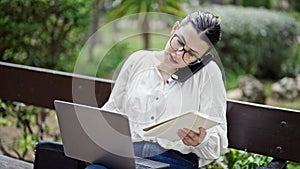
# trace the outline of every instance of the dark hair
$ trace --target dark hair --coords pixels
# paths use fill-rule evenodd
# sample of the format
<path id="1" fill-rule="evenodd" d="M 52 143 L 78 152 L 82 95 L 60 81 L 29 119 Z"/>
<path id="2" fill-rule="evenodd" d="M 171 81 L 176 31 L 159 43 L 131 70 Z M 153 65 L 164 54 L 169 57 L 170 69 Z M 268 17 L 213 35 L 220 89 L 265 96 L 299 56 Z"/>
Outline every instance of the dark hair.
<path id="1" fill-rule="evenodd" d="M 221 39 L 221 33 L 220 20 L 218 16 L 214 16 L 212 13 L 208 12 L 204 12 L 198 11 L 199 12 L 195 12 L 191 13 L 184 18 L 181 22 L 180 27 L 185 25 L 189 23 L 192 23 L 193 26 L 197 32 L 203 40 L 207 40 L 207 37 L 210 42 L 210 43 L 215 44 Z"/>

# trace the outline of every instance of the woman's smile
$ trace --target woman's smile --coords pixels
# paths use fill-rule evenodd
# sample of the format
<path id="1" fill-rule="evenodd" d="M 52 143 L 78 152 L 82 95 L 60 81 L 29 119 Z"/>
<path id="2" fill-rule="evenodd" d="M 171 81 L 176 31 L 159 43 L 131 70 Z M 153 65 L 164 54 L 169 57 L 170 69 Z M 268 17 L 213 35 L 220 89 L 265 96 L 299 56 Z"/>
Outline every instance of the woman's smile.
<path id="1" fill-rule="evenodd" d="M 169 61 L 173 64 L 179 64 L 174 58 L 172 54 L 170 52 L 169 55 Z"/>

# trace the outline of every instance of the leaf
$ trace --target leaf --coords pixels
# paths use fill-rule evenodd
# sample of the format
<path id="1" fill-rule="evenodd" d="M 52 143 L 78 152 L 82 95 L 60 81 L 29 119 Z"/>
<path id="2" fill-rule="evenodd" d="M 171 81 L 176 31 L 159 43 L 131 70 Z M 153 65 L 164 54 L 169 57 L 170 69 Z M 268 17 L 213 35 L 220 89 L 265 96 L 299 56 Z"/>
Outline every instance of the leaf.
<path id="1" fill-rule="evenodd" d="M 11 122 L 8 120 L 4 118 L 0 117 L 0 124 L 4 126 L 11 126 Z"/>

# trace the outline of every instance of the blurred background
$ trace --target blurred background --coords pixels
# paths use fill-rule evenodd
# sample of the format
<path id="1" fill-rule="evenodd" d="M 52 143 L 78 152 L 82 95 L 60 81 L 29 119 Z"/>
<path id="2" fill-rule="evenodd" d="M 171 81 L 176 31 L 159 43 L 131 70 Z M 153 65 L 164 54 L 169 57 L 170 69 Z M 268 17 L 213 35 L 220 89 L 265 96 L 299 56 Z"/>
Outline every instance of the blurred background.
<path id="1" fill-rule="evenodd" d="M 300 0 L 184 0 L 180 1 L 168 0 L 105 0 L 95 0 L 91 1 L 77 0 L 0 0 L 0 61 L 76 73 L 108 79 L 114 79 L 114 74 L 120 65 L 132 52 L 143 49 L 156 50 L 163 49 L 168 39 L 169 32 L 175 21 L 194 11 L 205 10 L 220 16 L 222 21 L 222 40 L 215 46 L 224 67 L 226 79 L 227 98 L 287 108 L 300 110 Z M 17 102 L 0 100 L 0 153 L 27 161 L 33 161 L 34 157 L 33 146 L 39 140 L 61 141 L 56 118 L 52 110 L 32 106 Z M 255 168 L 272 160 L 271 158 L 247 152 L 229 149 L 227 153 L 218 160 L 206 168 Z M 289 162 L 288 169 L 300 168 L 300 164 Z M 146 14 L 157 12 L 164 13 L 161 17 Z M 132 15 L 145 12 L 145 15 Z"/>

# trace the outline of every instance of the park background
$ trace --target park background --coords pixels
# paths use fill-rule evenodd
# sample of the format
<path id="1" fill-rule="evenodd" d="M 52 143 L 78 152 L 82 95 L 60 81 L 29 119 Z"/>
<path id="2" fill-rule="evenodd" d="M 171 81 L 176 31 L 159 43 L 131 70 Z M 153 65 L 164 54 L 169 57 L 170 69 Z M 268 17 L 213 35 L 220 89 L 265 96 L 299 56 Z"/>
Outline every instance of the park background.
<path id="1" fill-rule="evenodd" d="M 226 79 L 226 88 L 229 98 L 263 104 L 300 110 L 300 0 L 185 0 L 181 1 L 165 0 L 149 0 L 145 1 L 137 0 L 96 0 L 92 1 L 74 0 L 0 0 L 0 61 L 26 65 L 69 72 L 74 72 L 75 65 L 79 68 L 75 73 L 109 79 L 114 79 L 115 72 L 118 71 L 119 66 L 132 52 L 143 49 L 163 49 L 167 40 L 166 36 L 148 33 L 154 30 L 163 34 L 168 34 L 173 23 L 164 20 L 158 17 L 146 17 L 149 15 L 132 15 L 138 13 L 149 13 L 158 12 L 182 18 L 188 13 L 199 10 L 208 10 L 221 17 L 222 21 L 222 40 L 215 46 L 224 67 Z M 61 139 L 54 111 L 17 102 L 5 100 L 0 100 L 0 153 L 16 158 L 32 162 L 34 158 L 33 147 L 38 140 L 60 141 Z M 251 168 L 268 163 L 271 158 L 243 151 L 229 149 L 227 153 L 215 162 L 205 168 Z M 300 164 L 289 162 L 288 168 L 300 168 Z M 89 42 L 89 47 L 82 52 L 87 42 Z M 121 39 L 123 35 L 136 35 Z M 119 22 L 114 21 L 126 17 Z M 104 56 L 99 58 L 99 54 Z"/>

